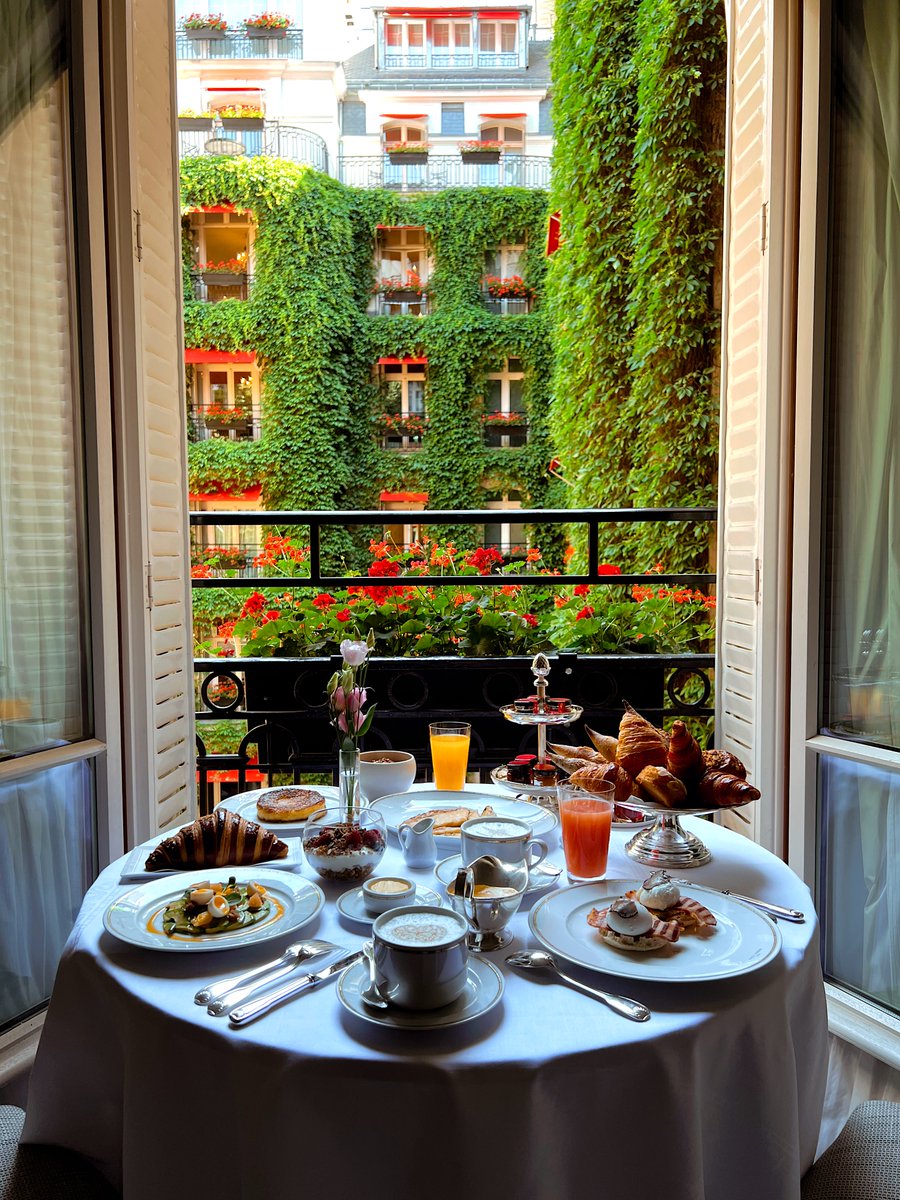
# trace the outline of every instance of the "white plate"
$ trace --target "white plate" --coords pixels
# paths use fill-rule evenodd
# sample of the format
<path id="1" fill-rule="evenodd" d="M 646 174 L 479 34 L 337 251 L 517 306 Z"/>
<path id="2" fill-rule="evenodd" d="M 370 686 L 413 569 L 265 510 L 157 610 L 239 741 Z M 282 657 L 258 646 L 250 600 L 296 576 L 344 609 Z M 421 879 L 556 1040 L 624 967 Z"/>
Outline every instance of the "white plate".
<path id="1" fill-rule="evenodd" d="M 220 807 L 236 813 L 244 818 L 258 823 L 265 828 L 279 835 L 288 834 L 299 835 L 307 824 L 307 819 L 285 822 L 263 820 L 257 816 L 257 799 L 271 792 L 280 791 L 284 787 L 294 786 L 307 787 L 320 793 L 328 803 L 335 802 L 340 798 L 337 787 L 330 785 L 285 785 L 275 788 L 267 788 L 241 794 L 221 801 Z"/>
<path id="2" fill-rule="evenodd" d="M 271 940 L 299 930 L 316 916 L 324 902 L 324 894 L 316 884 L 297 875 L 252 867 L 228 867 L 193 872 L 175 877 L 167 876 L 146 883 L 118 898 L 104 914 L 104 925 L 107 931 L 126 942 L 147 949 L 174 952 L 192 953 L 234 949 Z M 226 882 L 231 875 L 239 882 L 260 882 L 277 904 L 277 912 L 266 920 L 234 932 L 204 937 L 171 937 L 162 932 L 162 915 L 167 905 L 181 896 L 186 888 L 207 880 Z"/>
<path id="3" fill-rule="evenodd" d="M 135 882 L 179 875 L 186 871 L 209 870 L 228 870 L 228 866 L 220 868 L 199 868 L 193 865 L 180 868 L 170 868 L 163 870 L 148 871 L 144 865 L 149 854 L 160 842 L 173 835 L 170 831 L 133 849 L 123 864 L 120 876 L 120 882 Z M 283 859 L 269 860 L 256 864 L 259 869 L 273 869 L 300 870 L 303 862 L 301 838 L 283 838 L 288 847 L 288 853 Z"/>
<path id="4" fill-rule="evenodd" d="M 696 897 L 717 917 L 717 925 L 709 935 L 682 933 L 676 944 L 660 950 L 640 953 L 617 949 L 602 941 L 599 932 L 587 924 L 587 915 L 593 907 L 601 907 L 632 889 L 640 888 L 640 880 L 610 880 L 565 888 L 539 901 L 529 913 L 529 927 L 536 938 L 548 949 L 577 964 L 623 978 L 667 982 L 694 982 L 725 979 L 758 969 L 778 955 L 782 940 L 778 928 L 768 917 L 737 900 L 700 885 L 683 886 L 682 895 Z"/>
<path id="5" fill-rule="evenodd" d="M 500 972 L 490 961 L 472 956 L 468 961 L 468 975 L 465 990 L 454 1002 L 439 1009 L 420 1011 L 406 1010 L 391 1006 L 386 1009 L 375 1009 L 365 1005 L 359 995 L 369 983 L 369 967 L 364 960 L 352 965 L 340 976 L 337 987 L 338 997 L 342 1005 L 353 1014 L 376 1025 L 406 1029 L 431 1029 L 454 1026 L 470 1021 L 486 1013 L 498 1004 L 503 994 L 504 982 Z"/>
<path id="6" fill-rule="evenodd" d="M 545 890 L 558 881 L 563 869 L 542 861 L 536 868 L 531 868 L 529 875 L 529 885 L 524 895 L 531 895 Z M 462 859 L 460 854 L 455 854 L 439 862 L 434 869 L 434 873 L 438 880 L 446 887 L 455 880 L 458 871 L 462 865 Z"/>
<path id="7" fill-rule="evenodd" d="M 379 914 L 372 914 L 365 906 L 363 901 L 362 888 L 357 888 L 343 893 L 336 902 L 337 909 L 342 915 L 351 920 L 370 927 Z M 408 902 L 408 906 L 425 905 L 443 907 L 442 899 L 436 892 L 418 885 L 414 898 Z"/>
<path id="8" fill-rule="evenodd" d="M 450 810 L 462 807 L 479 811 L 490 805 L 496 815 L 518 819 L 529 825 L 535 837 L 550 832 L 559 822 L 555 814 L 530 802 L 482 793 L 474 789 L 469 791 L 442 791 L 435 789 L 426 789 L 421 791 L 392 794 L 374 801 L 371 806 L 382 813 L 388 830 L 397 835 L 399 827 L 403 822 L 419 813 L 437 809 Z M 437 842 L 450 848 L 460 845 L 458 836 L 437 837 Z"/>

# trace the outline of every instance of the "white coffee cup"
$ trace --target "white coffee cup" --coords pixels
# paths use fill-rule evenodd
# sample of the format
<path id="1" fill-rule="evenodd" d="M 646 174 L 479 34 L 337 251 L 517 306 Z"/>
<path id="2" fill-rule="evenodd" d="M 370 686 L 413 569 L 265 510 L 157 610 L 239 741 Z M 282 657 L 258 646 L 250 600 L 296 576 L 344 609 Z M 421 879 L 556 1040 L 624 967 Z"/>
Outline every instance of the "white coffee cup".
<path id="1" fill-rule="evenodd" d="M 427 1010 L 442 1007 L 457 999 L 466 987 L 468 950 L 467 945 L 468 924 L 464 918 L 452 910 L 436 906 L 420 906 L 394 909 L 379 916 L 372 925 L 376 982 L 379 991 L 385 999 L 401 1008 L 416 1010 Z"/>
<path id="2" fill-rule="evenodd" d="M 464 822 L 461 828 L 461 854 L 463 865 L 467 866 L 484 855 L 493 855 L 505 862 L 514 863 L 526 863 L 531 869 L 542 861 L 548 853 L 548 847 L 545 841 L 531 837 L 531 827 L 526 823 L 514 818 L 492 815 L 473 818 Z"/>

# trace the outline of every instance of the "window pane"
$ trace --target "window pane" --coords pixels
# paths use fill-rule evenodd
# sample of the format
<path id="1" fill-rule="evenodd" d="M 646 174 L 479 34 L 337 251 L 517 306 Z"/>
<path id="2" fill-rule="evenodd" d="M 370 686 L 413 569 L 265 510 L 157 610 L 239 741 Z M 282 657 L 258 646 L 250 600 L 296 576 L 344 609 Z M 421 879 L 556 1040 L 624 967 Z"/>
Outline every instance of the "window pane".
<path id="1" fill-rule="evenodd" d="M 466 49 L 470 48 L 471 44 L 471 27 L 465 23 L 459 23 L 455 25 L 455 43 L 457 48 Z"/>
<path id="2" fill-rule="evenodd" d="M 424 46 L 424 23 L 408 24 L 408 44 L 410 48 L 420 48 Z"/>
<path id="3" fill-rule="evenodd" d="M 494 49 L 495 25 L 492 23 L 481 23 L 479 29 L 479 42 L 480 50 L 486 52 L 492 52 Z"/>
<path id="4" fill-rule="evenodd" d="M 511 22 L 504 22 L 499 25 L 500 35 L 500 48 L 503 53 L 514 53 L 516 49 L 516 25 Z"/>
<path id="5" fill-rule="evenodd" d="M 523 381 L 520 379 L 511 379 L 509 383 L 509 407 L 511 412 L 520 412 L 524 411 L 523 389 Z"/>
<path id="6" fill-rule="evenodd" d="M 482 126 L 480 136 L 482 141 L 495 141 L 499 140 L 499 126 L 494 125 L 492 126 Z"/>
<path id="7" fill-rule="evenodd" d="M 402 25 L 395 23 L 388 23 L 386 27 L 386 44 L 390 47 L 399 49 L 402 45 Z"/>
<path id="8" fill-rule="evenodd" d="M 896 938 L 896 923 L 900 899 L 900 775 L 879 768 L 826 756 L 820 764 L 821 879 L 817 906 L 822 920 L 826 976 L 900 1012 L 900 962 Z"/>
<path id="9" fill-rule="evenodd" d="M 432 30 L 432 40 L 435 48 L 448 48 L 450 43 L 450 27 L 448 22 L 434 22 Z"/>
<path id="10" fill-rule="evenodd" d="M 900 318 L 900 206 L 898 202 L 898 98 L 895 64 L 900 53 L 900 10 L 892 0 L 881 0 L 861 6 L 851 0 L 836 3 L 830 230 L 828 409 L 828 455 L 825 468 L 825 668 L 823 680 L 822 724 L 828 731 L 900 748 L 900 579 L 897 520 L 900 503 L 900 412 L 894 398 L 900 363 L 897 329 Z"/>
<path id="11" fill-rule="evenodd" d="M 86 890 L 96 874 L 94 819 L 94 779 L 91 764 L 80 762 L 55 767 L 12 782 L 0 783 L 0 910 L 8 917 L 0 923 L 0 1031 L 47 1001 L 60 955 Z"/>
<path id="12" fill-rule="evenodd" d="M 500 411 L 502 403 L 502 381 L 498 379 L 488 379 L 486 382 L 486 410 L 492 412 Z"/>
<path id="13" fill-rule="evenodd" d="M 424 385 L 421 381 L 415 380 L 409 380 L 407 384 L 408 412 L 413 413 L 424 413 Z"/>
<path id="14" fill-rule="evenodd" d="M 0 196 L 0 344 L 4 365 L 4 385 L 0 394 L 0 758 L 79 739 L 91 732 L 88 714 L 88 654 L 84 597 L 86 587 L 78 339 L 71 299 L 75 294 L 71 178 L 68 163 L 68 80 L 60 60 L 68 48 L 57 22 L 61 6 L 45 2 L 32 4 L 29 19 L 6 24 L 13 41 L 0 47 Z"/>

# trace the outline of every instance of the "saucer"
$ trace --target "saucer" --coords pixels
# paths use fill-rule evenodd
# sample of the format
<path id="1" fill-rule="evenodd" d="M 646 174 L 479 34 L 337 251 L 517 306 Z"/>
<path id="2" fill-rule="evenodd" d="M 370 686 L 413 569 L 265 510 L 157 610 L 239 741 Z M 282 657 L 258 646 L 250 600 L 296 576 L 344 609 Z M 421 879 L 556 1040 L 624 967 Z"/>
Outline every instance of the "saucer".
<path id="1" fill-rule="evenodd" d="M 455 1026 L 472 1020 L 490 1011 L 501 999 L 504 988 L 503 978 L 499 970 L 488 960 L 470 958 L 467 965 L 468 973 L 465 990 L 454 1002 L 439 1009 L 415 1011 L 390 1006 L 386 1009 L 370 1008 L 361 1000 L 360 993 L 369 983 L 369 970 L 366 961 L 358 962 L 347 968 L 339 978 L 337 985 L 338 998 L 347 1011 L 375 1025 L 409 1029 L 431 1029 Z"/>
<path id="2" fill-rule="evenodd" d="M 379 914 L 372 914 L 365 906 L 362 894 L 362 888 L 356 888 L 341 894 L 336 903 L 339 912 L 345 917 L 352 921 L 371 926 Z M 414 899 L 409 902 L 409 906 L 443 906 L 443 899 L 436 892 L 418 885 Z"/>
<path id="3" fill-rule="evenodd" d="M 562 868 L 558 868 L 552 863 L 542 862 L 529 871 L 529 884 L 524 895 L 532 895 L 545 890 L 556 882 L 562 876 Z M 462 866 L 461 855 L 455 854 L 438 862 L 434 870 L 435 875 L 445 887 L 453 882 L 458 871 Z"/>

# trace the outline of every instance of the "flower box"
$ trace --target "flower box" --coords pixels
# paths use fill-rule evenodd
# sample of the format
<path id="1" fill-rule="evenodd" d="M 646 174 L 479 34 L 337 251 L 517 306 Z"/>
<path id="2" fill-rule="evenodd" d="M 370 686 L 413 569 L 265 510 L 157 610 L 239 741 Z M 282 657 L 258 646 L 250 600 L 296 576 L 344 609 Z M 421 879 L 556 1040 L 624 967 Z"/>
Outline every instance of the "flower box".
<path id="1" fill-rule="evenodd" d="M 201 131 L 209 131 L 212 127 L 212 117 L 178 117 L 178 126 L 180 130 Z"/>
<path id="2" fill-rule="evenodd" d="M 221 40 L 226 38 L 227 33 L 227 29 L 217 28 L 207 26 L 200 28 L 189 28 L 184 30 L 186 37 L 190 40 Z"/>
<path id="3" fill-rule="evenodd" d="M 397 302 L 418 302 L 425 303 L 428 295 L 413 289 L 407 289 L 401 288 L 395 290 L 385 289 L 382 294 L 386 300 Z"/>
<path id="4" fill-rule="evenodd" d="M 427 164 L 428 158 L 428 151 L 422 151 L 410 152 L 398 151 L 396 152 L 388 151 L 388 156 L 392 165 L 423 165 Z"/>
<path id="5" fill-rule="evenodd" d="M 228 129 L 236 131 L 252 131 L 264 129 L 265 117 L 221 117 L 220 119 L 223 129 Z"/>
<path id="6" fill-rule="evenodd" d="M 499 164 L 501 156 L 500 150 L 478 150 L 476 151 L 460 151 L 461 156 L 463 163 L 480 164 Z"/>
<path id="7" fill-rule="evenodd" d="M 220 429 L 240 429 L 247 428 L 250 423 L 250 415 L 238 410 L 227 410 L 220 412 L 209 411 L 203 414 L 205 424 L 207 428 Z"/>
<path id="8" fill-rule="evenodd" d="M 246 274 L 228 271 L 204 270 L 201 273 L 205 283 L 217 286 L 242 286 L 246 278 Z"/>
<path id="9" fill-rule="evenodd" d="M 250 38 L 285 38 L 289 29 L 285 26 L 272 27 L 258 26 L 248 26 L 245 27 L 246 35 Z"/>

